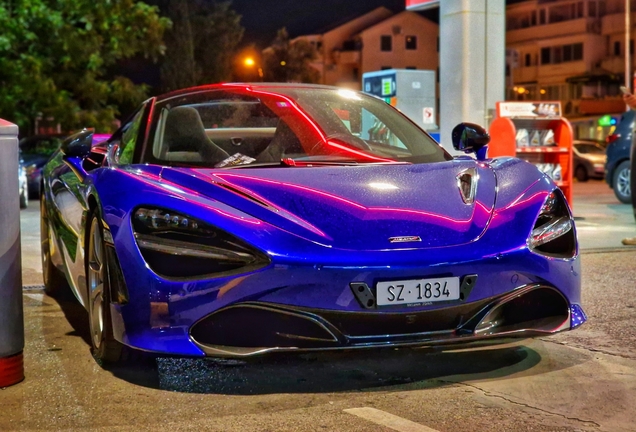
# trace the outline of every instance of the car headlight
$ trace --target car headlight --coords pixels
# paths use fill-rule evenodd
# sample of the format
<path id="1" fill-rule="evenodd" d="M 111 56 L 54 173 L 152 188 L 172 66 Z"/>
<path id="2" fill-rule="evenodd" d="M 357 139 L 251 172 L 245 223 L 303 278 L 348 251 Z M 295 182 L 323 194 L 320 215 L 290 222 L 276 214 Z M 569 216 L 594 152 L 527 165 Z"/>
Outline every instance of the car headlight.
<path id="1" fill-rule="evenodd" d="M 573 221 L 565 199 L 562 193 L 559 189 L 555 189 L 546 197 L 528 240 L 528 246 L 534 252 L 553 257 L 570 258 L 576 254 L 576 241 Z"/>
<path id="2" fill-rule="evenodd" d="M 216 277 L 251 271 L 268 265 L 270 261 L 268 256 L 230 234 L 208 224 L 185 215 L 162 208 L 139 208 L 133 213 L 132 223 L 135 239 L 143 257 L 150 268 L 159 275 L 171 278 Z"/>

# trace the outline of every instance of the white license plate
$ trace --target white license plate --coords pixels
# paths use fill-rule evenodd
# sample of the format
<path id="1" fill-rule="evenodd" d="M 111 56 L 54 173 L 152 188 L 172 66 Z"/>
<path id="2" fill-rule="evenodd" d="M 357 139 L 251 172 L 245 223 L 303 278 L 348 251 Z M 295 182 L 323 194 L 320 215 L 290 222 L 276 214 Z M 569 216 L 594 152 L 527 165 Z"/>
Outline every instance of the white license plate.
<path id="1" fill-rule="evenodd" d="M 424 303 L 455 300 L 459 299 L 460 293 L 459 277 L 449 277 L 447 278 L 438 278 L 394 281 L 384 282 L 378 282 L 376 286 L 377 300 L 378 306 L 395 305 L 417 303 Z"/>

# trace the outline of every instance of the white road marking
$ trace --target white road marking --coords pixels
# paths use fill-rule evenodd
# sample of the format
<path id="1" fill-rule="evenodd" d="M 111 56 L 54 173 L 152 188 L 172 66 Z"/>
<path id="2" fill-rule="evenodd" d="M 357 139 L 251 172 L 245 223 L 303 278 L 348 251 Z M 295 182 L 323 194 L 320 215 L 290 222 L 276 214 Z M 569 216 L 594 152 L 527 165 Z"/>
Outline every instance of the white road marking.
<path id="1" fill-rule="evenodd" d="M 381 410 L 369 407 L 364 407 L 360 408 L 345 409 L 344 412 L 354 415 L 377 424 L 390 428 L 399 432 L 439 432 L 436 430 L 428 427 L 400 417 Z"/>

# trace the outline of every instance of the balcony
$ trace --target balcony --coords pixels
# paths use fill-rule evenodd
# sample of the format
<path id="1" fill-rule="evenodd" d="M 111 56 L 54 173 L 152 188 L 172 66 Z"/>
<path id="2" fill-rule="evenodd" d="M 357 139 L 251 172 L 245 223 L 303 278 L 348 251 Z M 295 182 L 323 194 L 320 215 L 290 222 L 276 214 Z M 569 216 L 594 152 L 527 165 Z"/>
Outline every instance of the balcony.
<path id="1" fill-rule="evenodd" d="M 535 41 L 539 39 L 546 39 L 568 35 L 577 35 L 585 33 L 596 33 L 600 32 L 600 24 L 598 30 L 594 24 L 595 19 L 591 18 L 581 18 L 573 20 L 563 21 L 556 23 L 543 25 L 533 26 L 527 28 L 511 30 L 506 31 L 506 44 L 511 45 L 517 43 L 528 41 Z M 624 29 L 624 21 L 623 26 Z"/>
<path id="2" fill-rule="evenodd" d="M 337 63 L 343 64 L 347 64 L 351 65 L 352 64 L 356 65 L 360 63 L 360 51 L 354 50 L 347 51 L 337 51 L 335 54 L 335 58 L 337 59 Z"/>
<path id="3" fill-rule="evenodd" d="M 621 13 L 618 13 L 607 15 L 601 18 L 601 34 L 604 35 L 615 34 L 619 29 L 624 32 L 625 26 L 625 12 Z M 636 14 L 632 13 L 630 17 L 632 24 L 634 23 L 636 18 Z"/>
<path id="4" fill-rule="evenodd" d="M 611 57 L 607 57 L 603 59 L 600 63 L 601 68 L 616 74 L 623 74 L 625 69 L 625 61 L 624 57 L 620 56 L 613 56 Z"/>
<path id="5" fill-rule="evenodd" d="M 625 104 L 621 98 L 610 98 L 606 99 L 582 99 L 579 103 L 579 114 L 584 115 L 595 115 L 624 112 L 626 108 Z"/>
<path id="6" fill-rule="evenodd" d="M 530 66 L 526 67 L 516 68 L 512 69 L 513 78 L 513 82 L 521 84 L 524 83 L 536 82 L 538 77 L 538 66 Z"/>

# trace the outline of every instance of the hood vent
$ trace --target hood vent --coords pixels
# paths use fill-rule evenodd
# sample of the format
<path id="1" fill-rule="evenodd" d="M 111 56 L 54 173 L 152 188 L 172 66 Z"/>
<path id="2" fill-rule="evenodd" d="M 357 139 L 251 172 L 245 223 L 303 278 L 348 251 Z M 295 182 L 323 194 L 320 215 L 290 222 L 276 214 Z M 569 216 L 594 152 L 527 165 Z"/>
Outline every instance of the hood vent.
<path id="1" fill-rule="evenodd" d="M 475 168 L 468 168 L 456 176 L 457 183 L 462 199 L 465 204 L 469 205 L 473 204 L 476 194 L 478 178 L 477 172 Z"/>
<path id="2" fill-rule="evenodd" d="M 218 182 L 214 182 L 214 184 L 236 194 L 241 196 L 254 202 L 262 206 L 274 211 L 278 211 L 278 209 L 274 207 L 267 202 L 252 195 L 246 191 L 229 184 L 225 183 Z"/>

